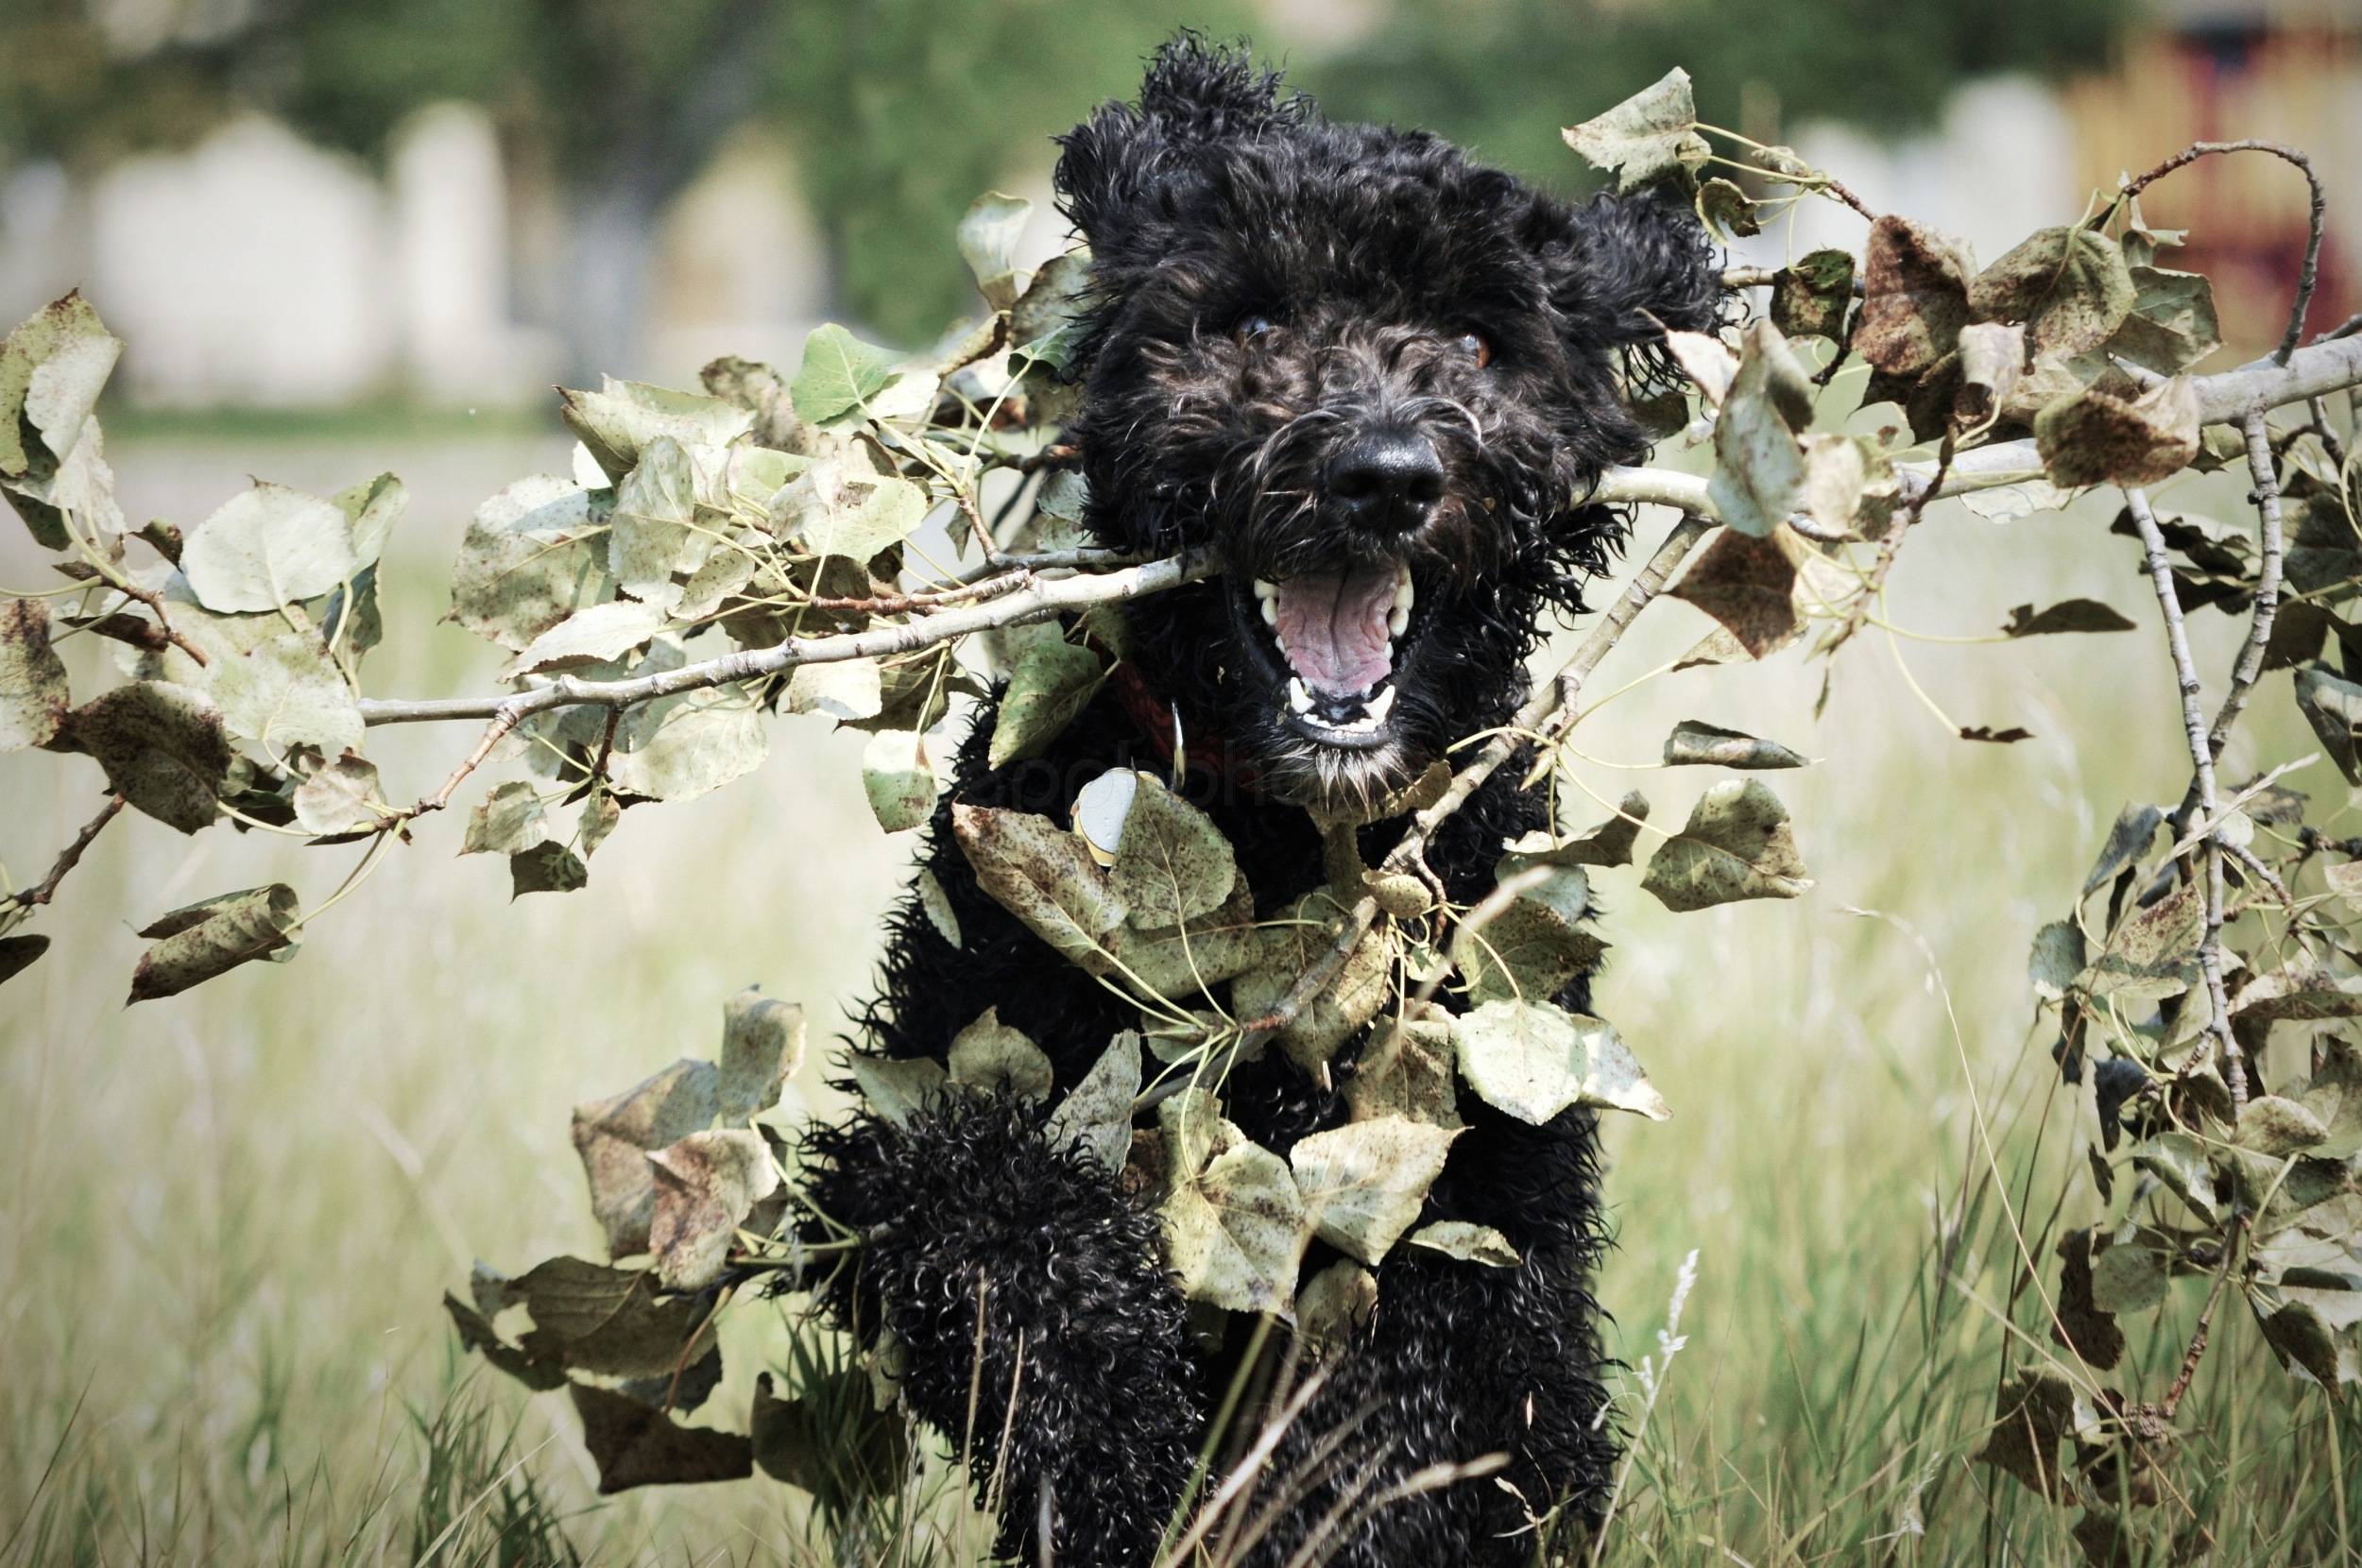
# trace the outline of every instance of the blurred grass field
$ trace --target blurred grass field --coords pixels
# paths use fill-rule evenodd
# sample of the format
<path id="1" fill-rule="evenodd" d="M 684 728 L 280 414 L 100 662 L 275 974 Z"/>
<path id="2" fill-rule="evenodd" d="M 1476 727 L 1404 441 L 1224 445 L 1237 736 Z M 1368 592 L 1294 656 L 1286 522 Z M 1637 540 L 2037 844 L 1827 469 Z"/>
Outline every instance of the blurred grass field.
<path id="1" fill-rule="evenodd" d="M 302 953 L 134 1010 L 122 1005 L 142 919 L 197 896 L 285 877 L 317 904 L 356 854 L 215 832 L 189 841 L 141 818 L 111 829 L 37 926 L 57 946 L 0 995 L 0 1562 L 241 1562 L 816 1561 L 792 1492 L 761 1481 L 599 1501 L 562 1398 L 530 1398 L 457 1354 L 438 1300 L 478 1255 L 503 1267 L 598 1245 L 567 1133 L 569 1107 L 714 1044 L 723 998 L 749 981 L 804 1004 L 824 1041 L 862 994 L 910 844 L 880 835 L 860 798 L 858 741 L 781 720 L 760 775 L 692 805 L 630 812 L 580 894 L 511 902 L 497 858 L 454 859 L 463 820 L 451 812 L 306 933 Z M 1643 1425 L 1608 1560 L 1640 1562 L 2046 1562 L 2075 1559 L 2064 1515 L 1976 1464 L 2004 1359 L 2047 1342 L 2035 1293 L 2013 1297 L 2021 1234 L 2052 1279 L 2049 1239 L 2099 1215 L 2080 1146 L 2089 1109 L 2059 1090 L 2024 975 L 2028 937 L 2064 906 L 2123 801 L 2178 798 L 2187 769 L 2153 601 L 2104 515 L 1992 523 L 1941 505 L 1905 551 L 1892 586 L 1895 624 L 1943 638 L 1992 634 L 2013 604 L 2087 594 L 2114 604 L 2141 631 L 1986 647 L 1866 636 L 1840 657 L 1823 717 L 1812 718 L 1823 669 L 1789 653 L 1763 666 L 1664 674 L 1615 699 L 1578 731 L 1579 776 L 1606 800 L 1639 787 L 1669 827 L 1714 775 L 1645 771 L 1675 720 L 1696 717 L 1783 740 L 1818 764 L 1777 778 L 1818 884 L 1804 899 L 1669 916 L 1622 870 L 1597 878 L 1614 947 L 1598 997 L 1676 1110 L 1668 1125 L 1618 1120 L 1609 1134 L 1620 1244 L 1601 1283 L 1618 1355 L 1662 1368 L 1653 1408 L 1630 1378 L 1628 1423 Z M 128 512 L 192 523 L 254 474 L 323 492 L 391 467 L 414 495 L 385 579 L 390 639 L 365 673 L 376 695 L 488 690 L 498 658 L 438 617 L 444 571 L 471 507 L 510 477 L 567 463 L 554 433 L 380 440 L 315 431 L 298 444 L 163 427 L 113 444 Z M 2233 1302 L 2194 1390 L 2165 1514 L 2204 1517 L 2221 1563 L 2356 1561 L 2362 1422 L 2291 1386 Z M 0 758 L 0 864 L 32 880 L 102 800 L 90 762 Z M 420 726 L 371 736 L 393 799 L 430 791 L 471 737 Z M 1676 657 L 1709 623 L 1672 603 L 1653 609 L 1592 684 L 1602 694 Z M 2169 1382 L 2203 1285 L 2182 1282 L 2118 1374 L 2152 1398 Z M 2229 772 L 2314 750 L 2279 675 L 2268 678 Z M 1694 1250 L 1697 1274 L 1669 1366 L 1657 1338 L 1678 1272 Z M 2013 747 L 1955 741 L 1927 704 L 1959 723 L 2031 728 Z M 2293 777 L 2329 827 L 2344 788 L 2322 763 Z M 2225 668 L 2234 628 L 2211 611 L 2194 622 L 2205 669 Z M 37 588 L 35 555 L 8 530 L 0 585 Z M 741 1388 L 775 1345 L 745 1321 L 731 1378 Z M 2185 480 L 2186 492 L 2232 517 L 2235 487 Z"/>

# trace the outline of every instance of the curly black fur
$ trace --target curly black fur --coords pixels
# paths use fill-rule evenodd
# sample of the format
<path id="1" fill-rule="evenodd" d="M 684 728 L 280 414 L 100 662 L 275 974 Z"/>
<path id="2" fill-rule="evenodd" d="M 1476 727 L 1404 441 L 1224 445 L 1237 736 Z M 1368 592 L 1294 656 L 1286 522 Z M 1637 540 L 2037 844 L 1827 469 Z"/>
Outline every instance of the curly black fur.
<path id="1" fill-rule="evenodd" d="M 1193 740 L 1184 790 L 1232 841 L 1264 914 L 1324 882 L 1319 835 L 1306 810 L 1357 805 L 1416 776 L 1456 738 L 1504 721 L 1527 692 L 1524 659 L 1615 545 L 1620 520 L 1586 499 L 1602 468 L 1643 453 L 1615 370 L 1666 328 L 1710 326 L 1722 298 L 1705 241 L 1682 209 L 1645 196 L 1563 204 L 1421 132 L 1329 123 L 1241 55 L 1183 37 L 1155 58 L 1138 107 L 1108 104 L 1065 139 L 1057 185 L 1096 258 L 1083 410 L 1069 435 L 1082 448 L 1095 537 L 1125 550 L 1219 549 L 1224 575 L 1133 606 L 1127 646 L 1135 671 Z M 888 1324 L 908 1350 L 913 1407 L 958 1440 L 976 1386 L 980 1456 L 1001 1466 L 1002 1548 L 1032 1561 L 1045 1496 L 1057 1562 L 1093 1567 L 1148 1561 L 1238 1354 L 1195 1352 L 1159 1258 L 1155 1210 L 1109 1173 L 1041 1143 L 1037 1112 L 997 1099 L 942 1106 L 899 1130 L 864 1114 L 813 1134 L 813 1197 L 869 1238 L 830 1304 L 865 1338 Z M 1352 1433 L 1254 1557 L 1282 1563 L 1361 1473 L 1385 1485 L 1423 1466 L 1506 1453 L 1510 1488 L 1475 1480 L 1397 1503 L 1325 1543 L 1322 1558 L 1353 1565 L 1532 1561 L 1531 1519 L 1563 1504 L 1579 1518 L 1600 1504 L 1612 1462 L 1589 1274 L 1605 1238 L 1590 1115 L 1528 1127 L 1463 1094 L 1468 1122 L 1423 1218 L 1465 1219 L 1502 1229 L 1525 1261 L 1500 1270 L 1397 1249 L 1380 1270 L 1380 1308 L 1271 1464 L 1283 1476 L 1330 1431 Z M 864 1021 L 872 1050 L 934 1059 L 988 1004 L 1049 1052 L 1063 1092 L 1138 1014 L 1025 931 L 982 891 L 949 830 L 953 802 L 1066 815 L 1080 786 L 1112 766 L 1169 770 L 1168 753 L 1111 686 L 1037 758 L 991 769 L 992 704 L 969 733 L 922 852 L 960 923 L 955 946 L 908 899 L 892 919 L 881 994 Z M 1370 745 L 1329 745 L 1289 717 L 1286 671 L 1249 585 L 1372 565 L 1408 567 L 1418 594 L 1415 620 L 1391 647 L 1394 707 Z M 1457 902 L 1489 892 L 1501 843 L 1547 820 L 1515 766 L 1499 771 L 1440 831 L 1426 859 Z M 1224 1101 L 1247 1135 L 1276 1150 L 1344 1118 L 1343 1098 L 1274 1054 L 1233 1069 Z M 1376 519 L 1336 503 L 1339 456 L 1373 429 L 1424 448 L 1442 473 L 1431 507 Z M 1373 863 L 1402 833 L 1398 818 L 1361 830 Z M 997 1441 L 1013 1376 L 1018 1404 L 1005 1454 Z"/>

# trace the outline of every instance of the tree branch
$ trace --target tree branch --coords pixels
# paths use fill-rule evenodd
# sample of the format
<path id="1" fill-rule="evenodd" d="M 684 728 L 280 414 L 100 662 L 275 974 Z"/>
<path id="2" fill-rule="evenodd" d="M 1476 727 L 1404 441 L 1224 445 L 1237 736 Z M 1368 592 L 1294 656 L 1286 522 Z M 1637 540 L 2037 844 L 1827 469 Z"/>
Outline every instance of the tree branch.
<path id="1" fill-rule="evenodd" d="M 2205 926 L 2199 947 L 2200 965 L 2212 1011 L 2208 1030 L 2215 1037 L 2234 1104 L 2234 1117 L 2246 1101 L 2246 1080 L 2237 1044 L 2231 1029 L 2222 955 L 2223 898 L 2222 853 L 2218 838 L 2215 745 L 2210 736 L 2202 704 L 2202 688 L 2194 661 L 2164 538 L 2146 492 L 2134 486 L 2124 493 L 2144 549 L 2145 563 L 2159 601 L 2181 696 L 2186 742 L 2193 765 L 2194 804 L 2209 826 L 2199 847 L 2204 890 Z"/>
<path id="2" fill-rule="evenodd" d="M 2325 225 L 2325 190 L 2307 154 L 2285 145 L 2256 138 L 2229 142 L 2198 142 L 2122 187 L 2121 198 L 2130 199 L 2162 178 L 2206 156 L 2258 151 L 2280 159 L 2297 167 L 2306 180 L 2311 194 L 2308 239 L 2288 321 L 2282 342 L 2270 357 L 2271 363 L 2286 366 L 2301 338 L 2318 280 L 2319 259 Z"/>
<path id="3" fill-rule="evenodd" d="M 99 812 L 80 829 L 77 836 L 60 855 L 46 878 L 41 882 L 0 900 L 0 908 L 28 908 L 49 904 L 63 878 L 77 865 L 92 843 L 124 808 L 127 797 L 117 793 Z"/>

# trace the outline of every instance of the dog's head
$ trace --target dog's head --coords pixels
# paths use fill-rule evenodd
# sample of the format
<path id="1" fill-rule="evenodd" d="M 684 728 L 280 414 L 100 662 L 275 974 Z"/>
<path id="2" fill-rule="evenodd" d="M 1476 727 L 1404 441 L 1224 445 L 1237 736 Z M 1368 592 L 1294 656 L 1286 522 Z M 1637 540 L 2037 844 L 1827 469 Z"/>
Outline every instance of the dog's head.
<path id="1" fill-rule="evenodd" d="M 1460 736 L 1501 721 L 1517 702 L 1545 610 L 1570 607 L 1614 538 L 1614 518 L 1585 499 L 1604 467 L 1636 458 L 1647 445 L 1618 395 L 1618 359 L 1670 328 L 1703 329 L 1718 313 L 1720 288 L 1703 233 L 1686 211 L 1645 196 L 1568 206 L 1423 132 L 1330 123 L 1245 58 L 1184 35 L 1154 58 L 1137 108 L 1109 103 L 1065 138 L 1056 178 L 1065 209 L 1092 247 L 1095 299 L 1078 441 L 1091 488 L 1091 526 L 1104 543 L 1149 553 L 1208 545 L 1221 553 L 1223 576 L 1138 605 L 1132 631 L 1148 675 L 1184 711 L 1223 725 L 1224 742 L 1282 796 L 1322 810 L 1360 806 L 1405 785 Z"/>

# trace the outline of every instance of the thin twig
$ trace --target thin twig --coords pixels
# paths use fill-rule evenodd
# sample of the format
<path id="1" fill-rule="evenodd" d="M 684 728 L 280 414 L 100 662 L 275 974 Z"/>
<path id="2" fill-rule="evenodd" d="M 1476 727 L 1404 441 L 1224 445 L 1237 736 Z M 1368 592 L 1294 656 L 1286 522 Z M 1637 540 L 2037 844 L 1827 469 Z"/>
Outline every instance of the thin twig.
<path id="1" fill-rule="evenodd" d="M 80 829 L 77 836 L 60 854 L 44 879 L 0 901 L 0 907 L 28 908 L 48 905 L 63 878 L 77 866 L 91 844 L 126 805 L 126 796 L 116 793 L 99 812 Z"/>
<path id="2" fill-rule="evenodd" d="M 2165 1420 L 2170 1422 L 2182 1399 L 2186 1395 L 2207 1347 L 2213 1318 L 2231 1273 L 2242 1220 L 2235 1224 L 2231 1236 L 2226 1238 L 2222 1262 L 2198 1321 L 2176 1378 L 2160 1403 L 2160 1410 Z"/>
<path id="3" fill-rule="evenodd" d="M 2125 491 L 2128 507 L 2144 548 L 2145 562 L 2161 607 L 2182 702 L 2185 739 L 2194 772 L 2195 807 L 2210 824 L 2217 817 L 2216 751 L 2209 735 L 2202 701 L 2202 687 L 2196 669 L 2164 538 L 2146 492 L 2135 486 Z M 2204 891 L 2205 923 L 2199 952 L 2212 1014 L 2207 1029 L 2215 1037 L 2236 1110 L 2245 1108 L 2246 1087 L 2244 1068 L 2231 1024 L 2222 952 L 2223 890 L 2219 828 L 2207 832 L 2198 847 Z"/>
<path id="4" fill-rule="evenodd" d="M 2198 142 L 2123 186 L 2119 198 L 2129 200 L 2161 178 L 2207 156 L 2257 151 L 2278 158 L 2297 167 L 2306 179 L 2310 193 L 2310 215 L 2308 238 L 2289 318 L 2283 340 L 2270 357 L 2273 364 L 2286 366 L 2300 342 L 2318 279 L 2319 252 L 2324 232 L 2326 202 L 2325 190 L 2307 154 L 2285 145 L 2261 139 L 2245 139 L 2234 142 Z"/>
<path id="5" fill-rule="evenodd" d="M 189 640 L 174 627 L 165 611 L 163 595 L 159 589 L 142 588 L 126 578 L 113 582 L 113 586 L 131 599 L 145 605 L 156 618 L 160 629 L 167 640 L 185 654 L 201 668 L 209 666 L 209 658 L 203 650 Z"/>
<path id="6" fill-rule="evenodd" d="M 1905 536 L 1922 518 L 1929 502 L 1941 492 L 1954 462 L 1957 435 L 1948 428 L 1942 441 L 1933 473 L 1926 482 L 1911 485 L 1910 493 L 1902 509 L 1879 541 L 1877 554 L 1843 622 L 1823 647 L 1832 652 L 1858 633 L 1884 589 Z"/>

